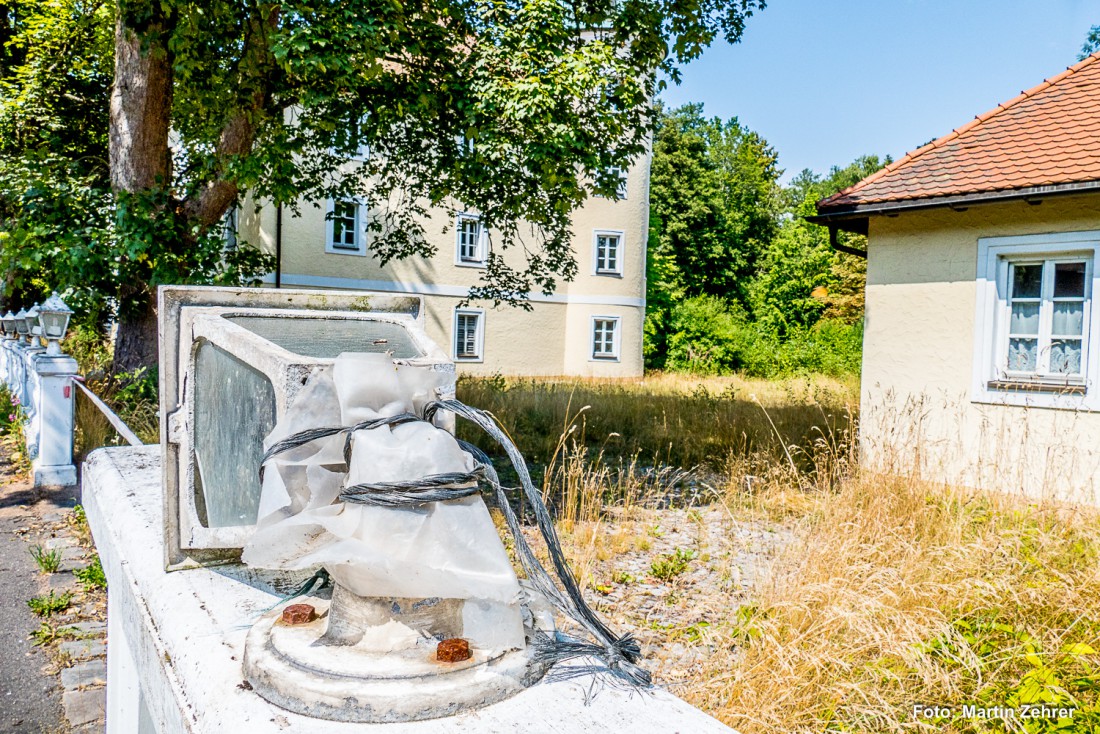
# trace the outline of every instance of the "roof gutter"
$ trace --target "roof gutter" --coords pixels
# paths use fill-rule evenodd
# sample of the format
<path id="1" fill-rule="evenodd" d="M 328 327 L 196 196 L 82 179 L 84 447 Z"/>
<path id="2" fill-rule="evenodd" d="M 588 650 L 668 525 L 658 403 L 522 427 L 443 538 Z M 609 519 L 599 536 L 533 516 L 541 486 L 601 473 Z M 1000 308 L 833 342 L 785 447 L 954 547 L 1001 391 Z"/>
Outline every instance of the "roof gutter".
<path id="1" fill-rule="evenodd" d="M 809 222 L 860 234 L 867 234 L 867 221 L 871 215 L 895 216 L 902 212 L 946 207 L 963 211 L 971 205 L 1024 200 L 1036 205 L 1044 199 L 1053 196 L 1100 192 L 1100 181 L 1089 181 L 1063 184 L 1047 185 L 1015 189 L 948 196 L 829 207 L 815 215 L 804 217 Z"/>

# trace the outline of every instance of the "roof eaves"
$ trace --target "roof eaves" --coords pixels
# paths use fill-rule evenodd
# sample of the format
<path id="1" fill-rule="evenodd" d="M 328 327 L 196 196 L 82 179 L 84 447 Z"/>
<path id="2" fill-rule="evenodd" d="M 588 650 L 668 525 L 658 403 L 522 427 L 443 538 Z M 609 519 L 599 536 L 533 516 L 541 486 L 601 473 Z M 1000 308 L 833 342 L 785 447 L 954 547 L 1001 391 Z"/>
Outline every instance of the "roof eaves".
<path id="1" fill-rule="evenodd" d="M 1050 196 L 1090 193 L 1100 191 L 1100 180 L 1087 181 L 978 192 L 947 196 L 901 199 L 863 204 L 852 204 L 835 208 L 831 211 L 819 211 L 817 215 L 803 217 L 806 221 L 822 225 L 846 220 L 865 219 L 871 215 L 887 215 L 908 211 L 946 207 L 964 207 L 975 204 L 992 203 L 1024 199 L 1040 199 Z"/>

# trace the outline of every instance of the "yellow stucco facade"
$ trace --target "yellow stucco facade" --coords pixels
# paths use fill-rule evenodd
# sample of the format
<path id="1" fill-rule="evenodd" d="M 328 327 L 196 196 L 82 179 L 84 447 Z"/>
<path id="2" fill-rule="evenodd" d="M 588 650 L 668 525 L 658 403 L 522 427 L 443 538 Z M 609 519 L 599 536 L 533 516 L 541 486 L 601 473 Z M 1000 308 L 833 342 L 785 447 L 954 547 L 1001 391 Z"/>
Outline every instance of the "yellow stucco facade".
<path id="1" fill-rule="evenodd" d="M 930 480 L 1029 495 L 1095 503 L 1100 501 L 1100 416 L 1094 370 L 1100 347 L 1086 317 L 1085 336 L 1085 384 L 1061 389 L 993 389 L 997 343 L 1010 337 L 993 327 L 1000 307 L 995 273 L 1001 258 L 1025 258 L 1033 247 L 1040 257 L 1088 258 L 1090 283 L 1096 284 L 1095 247 L 1100 246 L 1100 195 L 1079 195 L 1048 198 L 1037 205 L 1022 201 L 974 205 L 960 211 L 942 208 L 869 218 L 866 317 L 862 374 L 861 445 L 866 464 L 890 472 L 916 472 Z M 1086 312 L 1091 314 L 1096 288 L 1086 290 Z"/>
<path id="2" fill-rule="evenodd" d="M 455 359 L 460 371 L 475 374 L 630 377 L 642 375 L 642 331 L 644 322 L 646 242 L 648 233 L 649 159 L 647 155 L 625 174 L 625 199 L 591 198 L 573 217 L 573 245 L 579 272 L 571 283 L 560 282 L 554 295 L 531 294 L 531 311 L 476 302 L 460 307 L 470 287 L 478 283 L 484 267 L 459 258 L 459 208 L 434 210 L 424 229 L 436 252 L 432 258 L 414 256 L 382 266 L 371 254 L 364 221 L 358 222 L 358 250 L 332 248 L 331 202 L 301 203 L 297 216 L 285 207 L 282 218 L 280 281 L 285 287 L 334 288 L 417 294 L 423 296 L 427 331 Z M 272 254 L 276 248 L 276 208 L 262 204 L 242 206 L 239 223 L 241 238 Z M 457 312 L 477 318 L 476 356 L 462 356 Z M 614 268 L 597 261 L 596 240 L 602 234 L 616 242 Z M 513 247 L 504 253 L 509 264 L 523 267 L 522 253 Z M 484 249 L 493 247 L 491 231 L 482 240 Z M 598 329 L 605 343 L 594 346 Z"/>

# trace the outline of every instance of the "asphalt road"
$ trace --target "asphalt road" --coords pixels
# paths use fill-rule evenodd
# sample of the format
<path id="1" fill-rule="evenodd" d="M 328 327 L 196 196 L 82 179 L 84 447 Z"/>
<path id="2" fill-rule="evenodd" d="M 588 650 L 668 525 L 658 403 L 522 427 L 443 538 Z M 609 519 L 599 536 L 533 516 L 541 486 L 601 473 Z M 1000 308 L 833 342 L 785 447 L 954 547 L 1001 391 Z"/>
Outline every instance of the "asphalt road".
<path id="1" fill-rule="evenodd" d="M 42 672 L 50 662 L 46 652 L 33 646 L 28 636 L 40 623 L 27 605 L 27 600 L 42 592 L 35 564 L 29 553 L 29 545 L 14 532 L 59 507 L 71 507 L 76 495 L 74 489 L 58 493 L 38 493 L 25 481 L 13 482 L 6 461 L 0 465 L 0 732 L 51 734 L 69 731 L 62 712 L 60 683 L 56 677 Z"/>

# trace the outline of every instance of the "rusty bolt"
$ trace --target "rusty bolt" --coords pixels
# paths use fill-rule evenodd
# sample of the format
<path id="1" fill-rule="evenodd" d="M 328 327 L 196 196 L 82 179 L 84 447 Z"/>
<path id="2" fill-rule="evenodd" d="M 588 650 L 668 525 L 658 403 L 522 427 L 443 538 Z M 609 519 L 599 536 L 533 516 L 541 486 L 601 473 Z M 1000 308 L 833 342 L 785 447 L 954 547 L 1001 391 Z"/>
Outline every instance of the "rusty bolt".
<path id="1" fill-rule="evenodd" d="M 311 622 L 316 619 L 316 612 L 314 606 L 307 604 L 293 604 L 284 608 L 281 618 L 283 623 L 290 625 L 297 625 Z"/>
<path id="2" fill-rule="evenodd" d="M 438 661 L 450 663 L 459 662 L 467 660 L 471 657 L 471 653 L 468 641 L 460 638 L 449 638 L 438 643 L 436 656 Z"/>

